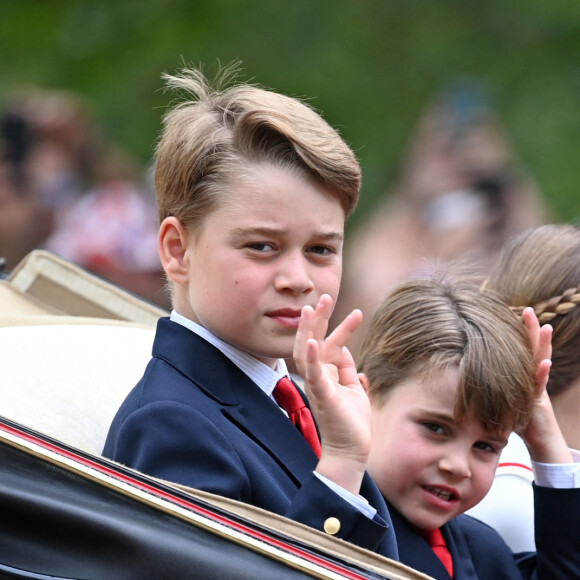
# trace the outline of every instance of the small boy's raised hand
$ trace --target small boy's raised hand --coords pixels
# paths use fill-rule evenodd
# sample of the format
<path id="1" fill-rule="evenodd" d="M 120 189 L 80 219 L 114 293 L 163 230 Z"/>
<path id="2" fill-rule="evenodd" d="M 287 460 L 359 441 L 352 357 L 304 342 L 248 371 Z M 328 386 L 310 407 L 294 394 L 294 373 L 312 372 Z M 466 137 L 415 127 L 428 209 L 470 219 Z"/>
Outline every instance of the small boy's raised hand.
<path id="1" fill-rule="evenodd" d="M 565 441 L 555 416 L 551 402 L 546 389 L 551 363 L 552 348 L 551 344 L 552 334 L 552 327 L 548 325 L 541 326 L 533 309 L 529 307 L 524 310 L 522 315 L 537 367 L 536 380 L 536 397 L 534 407 L 528 425 L 521 434 L 532 459 L 537 462 L 546 463 L 572 463 L 573 459 Z"/>
<path id="2" fill-rule="evenodd" d="M 355 363 L 346 343 L 362 320 L 362 312 L 354 310 L 329 336 L 325 337 L 333 307 L 332 297 L 323 295 L 314 309 L 309 306 L 304 307 L 296 337 L 294 356 L 298 371 L 305 380 L 305 389 L 321 435 L 322 454 L 316 471 L 354 494 L 358 494 L 364 473 L 371 443 L 371 413 L 370 402 L 358 376 Z"/>

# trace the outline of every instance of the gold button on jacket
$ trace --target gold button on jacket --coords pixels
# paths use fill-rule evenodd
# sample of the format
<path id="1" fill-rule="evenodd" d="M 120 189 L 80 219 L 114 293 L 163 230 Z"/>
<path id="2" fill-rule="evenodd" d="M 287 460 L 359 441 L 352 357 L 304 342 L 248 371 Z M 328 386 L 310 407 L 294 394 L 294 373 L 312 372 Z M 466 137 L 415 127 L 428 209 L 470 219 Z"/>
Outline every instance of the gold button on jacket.
<path id="1" fill-rule="evenodd" d="M 335 535 L 339 532 L 341 525 L 339 520 L 335 517 L 330 517 L 325 520 L 324 525 L 324 531 L 330 535 Z"/>

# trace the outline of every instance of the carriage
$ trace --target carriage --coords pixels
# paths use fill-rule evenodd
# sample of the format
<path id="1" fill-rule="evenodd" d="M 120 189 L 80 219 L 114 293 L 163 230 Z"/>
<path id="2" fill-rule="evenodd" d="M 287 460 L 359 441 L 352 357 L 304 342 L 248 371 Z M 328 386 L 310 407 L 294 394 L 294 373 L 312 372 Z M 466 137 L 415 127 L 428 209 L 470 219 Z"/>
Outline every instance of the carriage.
<path id="1" fill-rule="evenodd" d="M 0 280 L 0 578 L 103 579 L 194 578 L 289 579 L 300 578 L 424 580 L 428 577 L 403 565 L 290 520 L 243 503 L 155 479 L 103 458 L 100 454 L 110 422 L 129 389 L 137 382 L 150 356 L 156 321 L 168 313 L 52 254 L 41 250 L 30 253 L 15 269 Z"/>

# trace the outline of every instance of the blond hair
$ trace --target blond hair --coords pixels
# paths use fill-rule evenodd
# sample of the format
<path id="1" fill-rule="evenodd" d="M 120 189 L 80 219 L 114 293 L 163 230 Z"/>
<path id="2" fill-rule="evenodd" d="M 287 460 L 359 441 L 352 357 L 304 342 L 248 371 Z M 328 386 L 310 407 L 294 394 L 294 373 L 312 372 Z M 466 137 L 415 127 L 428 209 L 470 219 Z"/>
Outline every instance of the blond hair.
<path id="1" fill-rule="evenodd" d="M 406 380 L 419 374 L 428 374 L 429 370 L 453 367 L 459 370 L 459 380 L 455 410 L 456 419 L 461 420 L 467 413 L 471 414 L 487 428 L 507 427 L 516 430 L 527 424 L 534 399 L 534 363 L 523 325 L 505 303 L 490 294 L 482 294 L 475 285 L 458 283 L 452 285 L 441 279 L 413 280 L 400 284 L 380 305 L 373 318 L 359 358 L 359 370 L 369 378 L 371 399 L 385 400 L 391 390 Z"/>
<path id="2" fill-rule="evenodd" d="M 542 325 L 549 322 L 553 326 L 552 353 L 552 364 L 547 388 L 550 395 L 555 395 L 567 389 L 580 375 L 580 292 L 580 228 L 566 224 L 550 224 L 530 229 L 507 242 L 496 264 L 492 269 L 486 282 L 486 288 L 495 292 L 520 315 L 525 307 L 532 306 Z"/>
<path id="3" fill-rule="evenodd" d="M 347 218 L 357 204 L 361 182 L 361 170 L 355 155 L 338 134 L 317 112 L 300 100 L 248 84 L 240 84 L 221 89 L 236 77 L 237 66 L 230 66 L 219 72 L 212 87 L 201 70 L 186 69 L 176 76 L 164 75 L 168 88 L 184 92 L 189 97 L 166 113 L 161 137 L 156 150 L 155 178 L 160 220 L 173 215 L 189 226 L 197 224 L 214 208 L 216 203 L 252 165 L 264 163 L 289 169 L 323 186 L 341 205 Z"/>

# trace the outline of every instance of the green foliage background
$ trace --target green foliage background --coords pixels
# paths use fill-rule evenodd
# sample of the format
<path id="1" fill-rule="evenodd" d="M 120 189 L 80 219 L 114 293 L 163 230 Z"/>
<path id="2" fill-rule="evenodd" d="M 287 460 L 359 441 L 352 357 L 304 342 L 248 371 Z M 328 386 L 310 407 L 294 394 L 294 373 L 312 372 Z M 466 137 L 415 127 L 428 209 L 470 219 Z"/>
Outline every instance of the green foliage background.
<path id="1" fill-rule="evenodd" d="M 573 220 L 580 215 L 580 170 L 576 155 L 580 138 L 580 3 L 576 0 L 41 0 L 0 0 L 0 100 L 21 84 L 72 90 L 85 96 L 92 105 L 104 134 L 148 162 L 159 130 L 161 116 L 171 97 L 161 92 L 161 72 L 174 72 L 185 63 L 206 63 L 210 69 L 217 61 L 243 60 L 245 78 L 288 94 L 308 98 L 356 149 L 364 170 L 363 194 L 357 217 L 364 215 L 393 182 L 404 148 L 417 119 L 432 96 L 449 82 L 462 77 L 478 78 L 489 89 L 494 106 L 521 160 L 545 193 L 556 220 Z"/>

